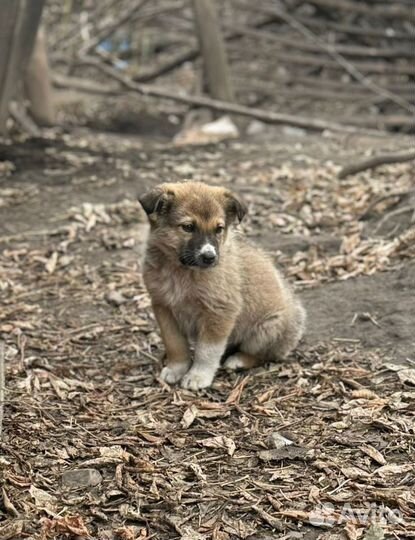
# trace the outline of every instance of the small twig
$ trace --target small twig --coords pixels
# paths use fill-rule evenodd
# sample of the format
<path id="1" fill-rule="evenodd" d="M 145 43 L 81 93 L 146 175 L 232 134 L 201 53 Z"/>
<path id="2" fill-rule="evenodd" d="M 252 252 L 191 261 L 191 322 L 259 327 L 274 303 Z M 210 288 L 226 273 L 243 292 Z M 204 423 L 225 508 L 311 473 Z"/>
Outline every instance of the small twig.
<path id="1" fill-rule="evenodd" d="M 69 230 L 68 226 L 63 226 L 56 229 L 50 229 L 30 230 L 15 234 L 11 235 L 5 236 L 0 237 L 0 243 L 7 243 L 13 241 L 17 241 L 24 240 L 28 238 L 39 236 L 54 236 L 62 234 L 68 234 L 68 230 Z"/>
<path id="2" fill-rule="evenodd" d="M 351 325 L 352 326 L 354 326 L 357 320 L 367 321 L 368 319 L 373 324 L 378 327 L 380 328 L 381 326 L 372 315 L 368 312 L 362 312 L 360 313 L 355 313 L 352 320 Z"/>
<path id="3" fill-rule="evenodd" d="M 199 47 L 195 47 L 183 52 L 179 53 L 164 64 L 148 72 L 139 74 L 133 78 L 138 82 L 147 82 L 155 79 L 163 75 L 167 74 L 186 63 L 195 60 L 199 55 Z"/>
<path id="4" fill-rule="evenodd" d="M 410 190 L 396 192 L 392 192 L 379 197 L 374 201 L 370 205 L 361 216 L 357 219 L 362 220 L 366 220 L 372 213 L 375 207 L 382 202 L 387 201 L 385 200 L 396 198 L 396 202 L 389 206 L 394 206 L 400 202 L 404 198 L 414 193 L 415 193 L 415 189 Z"/>
<path id="5" fill-rule="evenodd" d="M 383 154 L 355 163 L 353 163 L 342 168 L 338 174 L 338 178 L 342 179 L 348 176 L 368 169 L 372 169 L 380 166 L 386 164 L 400 163 L 408 161 L 415 160 L 415 150 L 410 150 L 401 153 L 387 154 Z"/>
<path id="6" fill-rule="evenodd" d="M 0 441 L 2 436 L 3 414 L 3 409 L 5 393 L 5 345 L 3 341 L 0 341 Z"/>
<path id="7" fill-rule="evenodd" d="M 379 222 L 376 227 L 374 233 L 376 234 L 388 220 L 395 216 L 400 215 L 406 213 L 415 211 L 415 206 L 413 203 L 412 205 L 408 205 L 401 208 L 399 208 L 386 214 Z"/>

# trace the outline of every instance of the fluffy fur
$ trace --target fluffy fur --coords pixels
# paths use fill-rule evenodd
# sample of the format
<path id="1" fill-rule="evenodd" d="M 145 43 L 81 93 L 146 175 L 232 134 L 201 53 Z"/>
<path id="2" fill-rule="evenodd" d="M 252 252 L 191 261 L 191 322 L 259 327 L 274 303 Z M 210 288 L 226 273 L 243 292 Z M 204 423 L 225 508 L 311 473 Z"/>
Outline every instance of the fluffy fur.
<path id="1" fill-rule="evenodd" d="M 168 383 L 180 382 L 183 387 L 195 390 L 210 386 L 225 352 L 232 349 L 236 352 L 227 358 L 224 365 L 230 369 L 242 369 L 256 366 L 263 362 L 284 358 L 296 347 L 303 334 L 305 325 L 305 311 L 269 258 L 263 251 L 247 243 L 235 233 L 234 224 L 244 216 L 246 208 L 242 201 L 227 189 L 194 182 L 163 184 L 143 196 L 140 201 L 149 218 L 151 228 L 148 240 L 143 274 L 166 350 L 166 364 L 160 375 Z M 207 244 L 213 245 L 217 258 L 205 259 L 203 247 Z M 195 346 L 192 363 L 190 346 Z"/>

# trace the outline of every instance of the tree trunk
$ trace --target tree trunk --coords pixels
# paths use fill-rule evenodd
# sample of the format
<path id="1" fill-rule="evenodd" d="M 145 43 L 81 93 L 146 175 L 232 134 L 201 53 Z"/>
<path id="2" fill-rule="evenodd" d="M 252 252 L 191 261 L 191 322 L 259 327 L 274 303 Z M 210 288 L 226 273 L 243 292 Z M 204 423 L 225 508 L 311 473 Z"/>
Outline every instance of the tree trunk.
<path id="1" fill-rule="evenodd" d="M 224 101 L 234 102 L 234 96 L 228 67 L 224 42 L 219 26 L 214 5 L 214 0 L 193 0 L 193 7 L 195 19 L 196 30 L 203 59 L 204 69 L 204 79 L 206 83 L 209 95 L 213 98 Z"/>
<path id="2" fill-rule="evenodd" d="M 39 27 L 32 55 L 28 64 L 25 76 L 25 91 L 30 103 L 30 111 L 37 124 L 44 126 L 50 126 L 55 124 L 56 118 L 56 113 L 54 104 L 53 91 L 50 77 L 45 40 L 43 30 Z"/>
<path id="3" fill-rule="evenodd" d="M 24 75 L 24 71 L 32 49 L 42 11 L 44 0 L 0 0 L 0 117 L 0 133 L 6 129 L 6 121 L 9 114 L 9 104 L 11 100 L 19 97 L 20 82 Z"/>

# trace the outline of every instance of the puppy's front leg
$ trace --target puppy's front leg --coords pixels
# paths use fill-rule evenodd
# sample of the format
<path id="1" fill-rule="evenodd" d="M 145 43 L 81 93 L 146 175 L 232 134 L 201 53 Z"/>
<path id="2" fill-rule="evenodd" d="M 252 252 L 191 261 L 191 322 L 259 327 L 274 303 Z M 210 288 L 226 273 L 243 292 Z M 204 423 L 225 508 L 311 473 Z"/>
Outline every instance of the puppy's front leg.
<path id="1" fill-rule="evenodd" d="M 180 331 L 176 320 L 170 310 L 164 306 L 153 304 L 153 309 L 160 328 L 162 338 L 166 352 L 166 365 L 162 370 L 160 376 L 163 380 L 171 384 L 178 382 L 188 370 L 190 366 L 190 353 L 188 343 L 186 339 Z"/>
<path id="2" fill-rule="evenodd" d="M 219 367 L 221 358 L 225 351 L 227 342 L 230 332 L 222 328 L 220 332 L 210 331 L 204 332 L 199 335 L 195 348 L 195 352 L 193 364 L 190 370 L 184 376 L 181 383 L 182 387 L 187 389 L 196 390 L 208 387 L 212 384 L 215 374 Z"/>

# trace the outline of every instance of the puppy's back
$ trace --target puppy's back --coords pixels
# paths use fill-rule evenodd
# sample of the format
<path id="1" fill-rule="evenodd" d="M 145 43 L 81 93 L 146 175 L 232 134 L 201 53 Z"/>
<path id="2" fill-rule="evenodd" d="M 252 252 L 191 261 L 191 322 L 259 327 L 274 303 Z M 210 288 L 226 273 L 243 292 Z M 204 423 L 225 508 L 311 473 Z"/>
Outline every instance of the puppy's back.
<path id="1" fill-rule="evenodd" d="M 238 332 L 242 335 L 255 325 L 270 318 L 279 317 L 286 322 L 287 341 L 290 349 L 296 345 L 304 333 L 306 316 L 305 311 L 299 299 L 295 296 L 291 287 L 275 266 L 270 256 L 261 249 L 239 238 L 235 243 L 235 250 L 237 257 L 241 279 L 242 308 L 238 323 Z"/>

